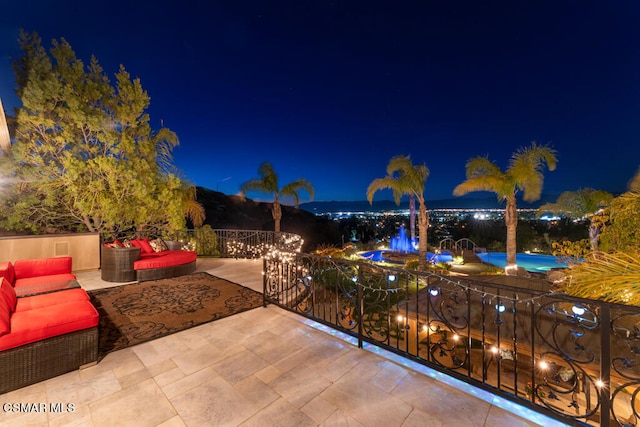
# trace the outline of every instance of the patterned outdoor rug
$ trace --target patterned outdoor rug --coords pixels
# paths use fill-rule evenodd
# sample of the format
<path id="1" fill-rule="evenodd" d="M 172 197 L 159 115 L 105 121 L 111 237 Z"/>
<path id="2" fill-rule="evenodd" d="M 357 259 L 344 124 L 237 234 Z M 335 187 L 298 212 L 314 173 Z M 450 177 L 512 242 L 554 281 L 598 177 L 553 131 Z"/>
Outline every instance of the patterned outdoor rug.
<path id="1" fill-rule="evenodd" d="M 99 358 L 104 357 L 107 353 L 158 338 L 208 322 L 262 306 L 262 294 L 242 286 L 203 272 L 173 278 L 130 284 L 88 292 L 100 316 L 99 327 Z"/>

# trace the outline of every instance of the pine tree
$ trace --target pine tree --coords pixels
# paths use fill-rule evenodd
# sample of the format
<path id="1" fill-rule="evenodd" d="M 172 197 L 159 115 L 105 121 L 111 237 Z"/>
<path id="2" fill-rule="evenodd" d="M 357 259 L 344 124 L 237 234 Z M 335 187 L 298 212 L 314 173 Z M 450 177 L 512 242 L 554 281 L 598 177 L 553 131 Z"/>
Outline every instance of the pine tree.
<path id="1" fill-rule="evenodd" d="M 45 50 L 38 35 L 22 33 L 19 41 L 23 54 L 13 65 L 22 106 L 17 111 L 15 141 L 8 156 L 2 159 L 3 170 L 9 173 L 11 185 L 2 201 L 0 212 L 3 227 L 11 229 L 90 231 L 110 235 L 129 229 L 143 230 L 148 233 L 158 233 L 162 230 L 182 228 L 186 222 L 185 214 L 191 214 L 197 226 L 203 221 L 203 208 L 197 204 L 192 186 L 179 176 L 179 171 L 173 166 L 171 153 L 178 144 L 177 135 L 168 128 L 152 131 L 147 112 L 150 100 L 139 79 L 132 79 L 121 64 L 113 84 L 93 56 L 86 67 L 65 40 L 53 40 L 49 53 Z"/>

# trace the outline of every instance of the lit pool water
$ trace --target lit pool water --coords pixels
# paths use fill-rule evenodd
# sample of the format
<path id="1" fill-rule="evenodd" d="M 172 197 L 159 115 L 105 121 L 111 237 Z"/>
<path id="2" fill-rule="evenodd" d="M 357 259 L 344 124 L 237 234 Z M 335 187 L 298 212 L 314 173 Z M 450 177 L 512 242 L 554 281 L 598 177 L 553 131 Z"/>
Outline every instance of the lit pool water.
<path id="1" fill-rule="evenodd" d="M 561 259 L 562 258 L 550 255 L 538 254 L 516 253 L 516 262 L 519 268 L 521 267 L 530 272 L 537 272 L 544 273 L 552 269 L 559 268 L 565 268 L 569 265 Z M 489 252 L 485 253 L 478 253 L 477 255 L 482 261 L 495 266 L 504 268 L 506 265 L 506 252 Z"/>
<path id="2" fill-rule="evenodd" d="M 359 253 L 360 256 L 370 261 L 379 262 L 394 262 L 385 256 L 388 253 L 393 253 L 393 251 L 385 250 L 376 250 L 372 251 L 363 252 Z M 452 262 L 454 257 L 448 252 L 444 251 L 439 254 L 427 253 L 427 261 L 431 263 Z M 414 255 L 417 255 L 417 252 L 410 252 Z"/>

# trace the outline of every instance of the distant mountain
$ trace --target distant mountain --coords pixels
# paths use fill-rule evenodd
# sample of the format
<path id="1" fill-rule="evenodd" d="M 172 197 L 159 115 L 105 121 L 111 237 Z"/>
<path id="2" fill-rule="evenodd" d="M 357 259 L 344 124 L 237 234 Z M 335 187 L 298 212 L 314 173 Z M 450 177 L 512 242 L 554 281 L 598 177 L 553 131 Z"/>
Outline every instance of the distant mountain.
<path id="1" fill-rule="evenodd" d="M 301 203 L 300 208 L 315 214 L 320 214 L 334 212 L 353 212 L 372 211 L 405 210 L 409 208 L 408 201 L 403 201 L 398 207 L 393 200 L 387 200 L 375 201 L 371 205 L 367 200 L 361 201 L 320 201 Z M 450 199 L 430 200 L 426 202 L 427 209 L 431 210 L 436 209 L 500 209 L 504 208 L 504 203 L 498 203 L 497 197 L 476 198 L 464 197 Z M 518 199 L 518 208 L 523 209 L 535 209 L 546 203 L 554 203 L 557 199 L 558 195 L 543 195 L 540 200 L 533 203 L 528 203 Z"/>

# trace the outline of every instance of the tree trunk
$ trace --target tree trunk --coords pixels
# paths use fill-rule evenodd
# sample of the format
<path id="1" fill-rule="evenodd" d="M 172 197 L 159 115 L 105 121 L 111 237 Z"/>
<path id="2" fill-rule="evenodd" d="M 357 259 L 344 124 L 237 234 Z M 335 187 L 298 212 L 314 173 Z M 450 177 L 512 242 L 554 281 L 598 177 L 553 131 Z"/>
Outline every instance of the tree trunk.
<path id="1" fill-rule="evenodd" d="M 593 221 L 591 221 L 589 228 L 589 234 L 590 246 L 592 251 L 595 252 L 598 250 L 598 242 L 600 231 L 598 226 L 593 223 Z"/>
<path id="2" fill-rule="evenodd" d="M 410 231 L 411 243 L 413 244 L 415 241 L 416 236 L 415 231 L 416 214 L 415 203 L 415 195 L 411 194 L 409 199 L 410 221 Z"/>
<path id="3" fill-rule="evenodd" d="M 276 234 L 280 233 L 280 223 L 282 215 L 281 207 L 278 201 L 279 200 L 275 200 L 272 206 L 272 214 L 275 224 L 275 228 L 274 230 Z"/>
<path id="4" fill-rule="evenodd" d="M 423 201 L 420 201 L 419 206 L 419 269 L 424 271 L 426 268 L 427 242 L 427 234 L 429 223 L 429 219 L 426 207 Z"/>
<path id="5" fill-rule="evenodd" d="M 518 220 L 515 194 L 506 198 L 505 220 L 507 229 L 506 248 L 506 268 L 512 268 L 516 266 L 516 252 L 517 248 L 516 237 L 516 233 Z"/>

